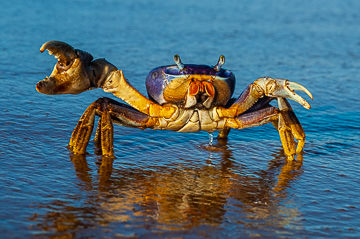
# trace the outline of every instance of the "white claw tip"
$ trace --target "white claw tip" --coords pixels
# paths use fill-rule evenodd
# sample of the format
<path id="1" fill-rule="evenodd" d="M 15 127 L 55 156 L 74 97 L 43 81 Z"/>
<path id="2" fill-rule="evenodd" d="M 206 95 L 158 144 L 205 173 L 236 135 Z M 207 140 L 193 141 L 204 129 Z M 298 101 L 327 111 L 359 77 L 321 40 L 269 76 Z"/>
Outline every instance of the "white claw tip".
<path id="1" fill-rule="evenodd" d="M 306 102 L 306 103 L 303 104 L 303 107 L 309 110 L 310 108 L 311 110 L 311 105 Z"/>

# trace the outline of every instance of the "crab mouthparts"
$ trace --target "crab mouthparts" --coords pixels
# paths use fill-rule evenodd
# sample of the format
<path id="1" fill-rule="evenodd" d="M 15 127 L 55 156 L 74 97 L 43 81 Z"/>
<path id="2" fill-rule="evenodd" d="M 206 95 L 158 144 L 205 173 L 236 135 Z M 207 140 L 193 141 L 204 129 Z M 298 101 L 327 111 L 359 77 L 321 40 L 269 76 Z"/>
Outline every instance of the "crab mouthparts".
<path id="1" fill-rule="evenodd" d="M 194 96 L 200 93 L 205 93 L 211 97 L 214 97 L 215 93 L 215 89 L 212 83 L 207 81 L 194 81 L 190 83 L 189 88 L 189 95 Z"/>
<path id="2" fill-rule="evenodd" d="M 190 82 L 187 96 L 186 101 L 185 108 L 189 108 L 198 104 L 202 105 L 206 108 L 210 108 L 214 98 L 215 94 L 215 88 L 212 83 L 212 82 L 206 80 L 200 81 L 196 80 Z"/>

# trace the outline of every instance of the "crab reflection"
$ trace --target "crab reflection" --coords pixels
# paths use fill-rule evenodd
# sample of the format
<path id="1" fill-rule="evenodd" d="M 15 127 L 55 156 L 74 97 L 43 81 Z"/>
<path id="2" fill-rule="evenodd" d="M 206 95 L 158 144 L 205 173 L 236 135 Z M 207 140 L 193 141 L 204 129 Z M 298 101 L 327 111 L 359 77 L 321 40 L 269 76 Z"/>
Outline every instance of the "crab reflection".
<path id="1" fill-rule="evenodd" d="M 80 207 L 74 207 L 65 204 L 59 206 L 59 201 L 53 203 L 57 205 L 45 205 L 45 207 L 51 209 L 49 213 L 36 219 L 41 230 L 55 232 L 60 235 L 91 227 L 104 226 L 114 223 L 126 223 L 130 227 L 140 227 L 135 221 L 139 220 L 143 222 L 143 227 L 152 230 L 186 230 L 201 225 L 217 226 L 230 221 L 235 221 L 241 226 L 253 224 L 280 227 L 285 227 L 300 215 L 295 206 L 285 207 L 288 200 L 287 191 L 292 183 L 302 172 L 302 161 L 285 162 L 285 156 L 281 150 L 275 152 L 266 169 L 250 172 L 242 165 L 233 160 L 232 152 L 227 148 L 226 141 L 220 141 L 208 151 L 217 156 L 217 164 L 211 163 L 198 167 L 192 167 L 179 165 L 178 167 L 159 167 L 155 170 L 122 168 L 113 168 L 113 160 L 109 158 L 102 158 L 98 170 L 99 178 L 95 180 L 90 171 L 84 156 L 71 157 L 79 180 L 83 186 L 80 191 L 91 191 L 92 197 L 87 197 L 86 206 Z"/>

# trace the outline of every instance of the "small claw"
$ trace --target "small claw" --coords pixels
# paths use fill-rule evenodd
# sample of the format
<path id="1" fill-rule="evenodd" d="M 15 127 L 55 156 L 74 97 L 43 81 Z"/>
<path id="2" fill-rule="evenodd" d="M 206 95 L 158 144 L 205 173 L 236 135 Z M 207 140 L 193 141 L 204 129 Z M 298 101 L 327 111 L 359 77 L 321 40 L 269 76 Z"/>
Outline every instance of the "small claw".
<path id="1" fill-rule="evenodd" d="M 97 85 L 94 76 L 95 74 L 89 74 L 88 72 L 93 69 L 92 73 L 97 69 L 89 67 L 93 57 L 89 54 L 80 50 L 75 50 L 73 47 L 66 43 L 58 41 L 50 41 L 43 44 L 40 49 L 40 52 L 48 51 L 50 55 L 54 55 L 58 61 L 55 66 L 50 76 L 38 82 L 36 88 L 38 92 L 51 95 L 56 94 L 77 94 L 90 89 Z"/>
<path id="2" fill-rule="evenodd" d="M 43 51 L 48 50 L 49 54 L 54 55 L 56 59 L 57 58 L 59 62 L 62 62 L 67 64 L 77 57 L 77 55 L 75 49 L 67 43 L 59 41 L 48 41 L 41 46 L 40 51 L 41 52 L 45 52 Z"/>
<path id="3" fill-rule="evenodd" d="M 311 93 L 303 86 L 297 83 L 289 81 L 285 79 L 275 79 L 268 77 L 263 77 L 265 78 L 260 78 L 255 81 L 255 86 L 256 86 L 262 90 L 266 96 L 273 97 L 281 97 L 288 98 L 297 102 L 303 106 L 304 108 L 309 109 L 311 108 L 310 104 L 300 96 L 293 91 L 298 90 L 303 91 L 312 99 L 314 98 L 313 97 Z"/>

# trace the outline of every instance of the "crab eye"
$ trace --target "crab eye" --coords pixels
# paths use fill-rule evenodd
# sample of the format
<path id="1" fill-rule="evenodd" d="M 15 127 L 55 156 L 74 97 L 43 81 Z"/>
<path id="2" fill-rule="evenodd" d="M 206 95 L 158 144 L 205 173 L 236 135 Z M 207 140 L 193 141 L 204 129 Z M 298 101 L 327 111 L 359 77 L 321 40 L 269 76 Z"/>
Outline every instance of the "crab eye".
<path id="1" fill-rule="evenodd" d="M 225 58 L 224 55 L 221 55 L 219 58 L 218 63 L 214 66 L 214 70 L 217 72 L 219 72 L 222 66 L 225 62 Z"/>
<path id="2" fill-rule="evenodd" d="M 180 71 L 184 69 L 184 65 L 181 60 L 180 56 L 176 54 L 175 56 L 174 54 L 174 60 L 177 66 Z"/>

